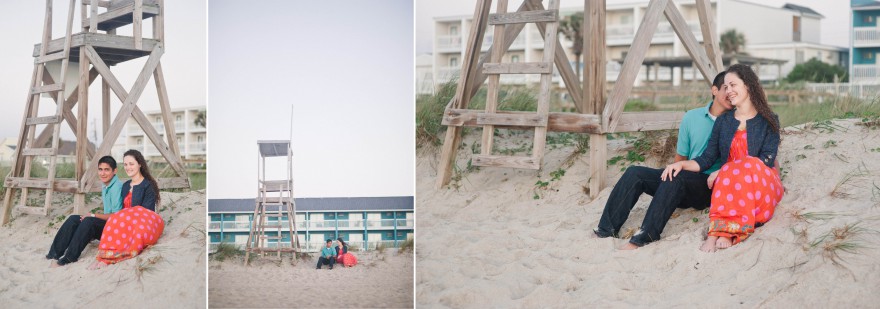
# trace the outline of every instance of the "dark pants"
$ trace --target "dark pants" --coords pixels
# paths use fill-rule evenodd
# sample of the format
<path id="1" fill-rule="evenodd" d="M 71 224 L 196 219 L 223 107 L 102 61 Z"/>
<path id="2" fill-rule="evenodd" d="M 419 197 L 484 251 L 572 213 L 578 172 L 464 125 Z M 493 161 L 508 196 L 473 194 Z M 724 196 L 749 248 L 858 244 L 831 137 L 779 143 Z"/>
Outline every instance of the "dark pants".
<path id="1" fill-rule="evenodd" d="M 331 257 L 327 258 L 322 256 L 323 257 L 319 257 L 318 262 L 316 266 L 317 269 L 320 269 L 322 265 L 329 265 L 329 268 L 332 269 L 336 261 L 336 257 Z"/>
<path id="2" fill-rule="evenodd" d="M 46 257 L 49 259 L 57 259 L 60 265 L 76 262 L 87 244 L 90 242 L 101 237 L 106 221 L 98 218 L 91 217 L 87 217 L 80 221 L 80 215 L 71 215 L 63 224 L 57 233 Z"/>
<path id="3" fill-rule="evenodd" d="M 676 208 L 694 208 L 700 210 L 707 208 L 710 204 L 712 191 L 707 186 L 708 175 L 683 170 L 670 181 L 661 181 L 662 170 L 639 166 L 634 166 L 628 168 L 613 189 L 606 204 L 596 232 L 600 237 L 617 236 L 621 228 L 641 194 L 646 193 L 653 196 L 641 226 L 641 232 L 635 235 L 630 239 L 630 243 L 641 246 L 660 239 L 660 235 L 669 219 Z"/>

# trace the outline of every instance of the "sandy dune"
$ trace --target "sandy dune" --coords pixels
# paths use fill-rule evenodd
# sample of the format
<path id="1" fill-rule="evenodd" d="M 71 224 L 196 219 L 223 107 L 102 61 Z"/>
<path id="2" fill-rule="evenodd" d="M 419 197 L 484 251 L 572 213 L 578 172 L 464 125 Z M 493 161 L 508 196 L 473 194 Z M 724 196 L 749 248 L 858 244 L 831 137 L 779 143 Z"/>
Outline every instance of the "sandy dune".
<path id="1" fill-rule="evenodd" d="M 353 252 L 358 258 L 359 264 L 350 268 L 337 267 L 329 271 L 325 265 L 320 271 L 315 269 L 316 259 L 301 260 L 294 266 L 290 265 L 289 259 L 285 257 L 282 262 L 256 259 L 250 266 L 244 267 L 241 258 L 210 262 L 209 293 L 209 308 L 273 308 L 277 307 L 296 308 L 413 308 L 413 255 L 408 252 L 399 255 L 394 249 L 390 249 L 381 254 L 374 252 Z"/>
<path id="2" fill-rule="evenodd" d="M 0 247 L 4 248 L 0 258 L 0 299 L 4 308 L 102 308 L 112 307 L 129 308 L 204 308 L 206 302 L 205 285 L 205 199 L 204 190 L 185 193 L 162 193 L 162 206 L 159 212 L 166 221 L 165 230 L 157 245 L 144 251 L 138 258 L 128 260 L 96 270 L 87 270 L 97 252 L 97 240 L 87 247 L 78 262 L 59 268 L 48 269 L 50 263 L 45 256 L 58 228 L 72 208 L 70 204 L 72 196 L 68 194 L 57 194 L 55 207 L 50 209 L 50 216 L 39 216 L 15 214 L 12 222 L 7 226 L 0 228 Z M 89 202 L 87 209 L 100 207 L 100 196 Z"/>
<path id="3" fill-rule="evenodd" d="M 627 240 L 590 238 L 590 230 L 596 226 L 611 189 L 606 187 L 594 201 L 584 194 L 588 158 L 580 157 L 559 180 L 551 181 L 550 172 L 557 170 L 575 147 L 566 146 L 547 151 L 542 172 L 487 167 L 462 175 L 458 189 L 435 190 L 437 152 L 420 151 L 417 164 L 417 200 L 418 214 L 416 299 L 419 307 L 477 308 L 482 307 L 522 308 L 551 307 L 681 307 L 685 306 L 752 307 L 796 307 L 875 308 L 880 301 L 880 189 L 880 129 L 857 125 L 858 120 L 839 120 L 830 125 L 789 128 L 783 138 L 779 158 L 785 168 L 783 182 L 788 190 L 773 220 L 740 245 L 713 254 L 699 251 L 709 215 L 693 210 L 677 210 L 662 235 L 662 240 L 632 252 L 614 249 Z M 633 232 L 641 223 L 650 197 L 642 197 L 622 230 Z M 460 167 L 466 166 L 479 130 L 467 136 L 456 160 Z M 613 185 L 621 175 L 619 165 L 608 168 L 609 182 Z M 620 141 L 610 141 L 609 158 L 622 153 Z M 549 181 L 548 189 L 536 189 L 536 180 Z M 515 147 L 509 143 L 501 147 Z"/>

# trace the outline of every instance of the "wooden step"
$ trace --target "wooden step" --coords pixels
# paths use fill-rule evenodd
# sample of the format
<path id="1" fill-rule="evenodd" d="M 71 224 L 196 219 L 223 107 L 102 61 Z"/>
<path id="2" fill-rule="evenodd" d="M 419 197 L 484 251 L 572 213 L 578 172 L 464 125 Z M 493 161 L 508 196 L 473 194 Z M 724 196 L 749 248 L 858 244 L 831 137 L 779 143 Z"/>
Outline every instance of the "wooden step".
<path id="1" fill-rule="evenodd" d="M 56 149 L 52 148 L 27 148 L 22 151 L 22 155 L 25 156 L 52 156 L 56 154 Z"/>
<path id="2" fill-rule="evenodd" d="M 482 113 L 478 113 L 476 121 L 477 125 L 494 125 L 505 126 L 546 127 L 548 123 L 548 117 L 543 117 L 537 114 L 512 114 Z"/>
<path id="3" fill-rule="evenodd" d="M 537 10 L 535 11 L 528 11 L 499 14 L 489 14 L 488 25 L 509 24 L 526 23 L 549 22 L 558 22 L 558 10 Z"/>
<path id="4" fill-rule="evenodd" d="M 19 212 L 34 215 L 47 215 L 48 213 L 47 208 L 45 207 L 37 207 L 23 206 L 19 205 L 14 208 Z"/>
<path id="5" fill-rule="evenodd" d="M 269 217 L 287 217 L 287 215 L 285 214 L 269 213 L 265 214 L 264 215 L 264 216 Z"/>
<path id="6" fill-rule="evenodd" d="M 474 155 L 472 162 L 473 166 L 496 167 L 505 167 L 525 169 L 534 169 L 536 170 L 540 168 L 540 163 L 535 158 L 529 157 L 501 156 L 493 155 Z"/>
<path id="7" fill-rule="evenodd" d="M 483 68 L 483 73 L 486 74 L 551 74 L 552 72 L 553 64 L 546 62 L 528 62 L 526 63 L 484 63 Z"/>
<path id="8" fill-rule="evenodd" d="M 278 240 L 282 239 L 282 236 L 272 236 L 264 235 L 260 235 L 260 238 L 265 239 L 274 239 Z"/>
<path id="9" fill-rule="evenodd" d="M 58 52 L 36 57 L 35 62 L 35 64 L 37 64 L 49 62 L 63 59 L 67 57 L 67 55 L 62 51 L 63 52 Z"/>
<path id="10" fill-rule="evenodd" d="M 60 83 L 54 83 L 56 84 L 44 85 L 45 86 L 32 87 L 31 92 L 32 96 L 34 94 L 38 94 L 48 92 L 58 91 L 62 90 L 62 86 L 64 86 Z"/>
<path id="11" fill-rule="evenodd" d="M 8 187 L 19 188 L 29 188 L 48 189 L 51 183 L 49 180 L 41 179 L 28 179 L 17 177 L 6 177 L 6 184 Z"/>
<path id="12" fill-rule="evenodd" d="M 267 229 L 278 229 L 282 228 L 282 225 L 278 224 L 274 225 L 261 225 L 262 228 Z"/>
<path id="13" fill-rule="evenodd" d="M 261 181 L 261 186 L 260 191 L 272 192 L 291 191 L 292 187 L 291 181 L 283 180 L 273 180 L 271 181 Z"/>
<path id="14" fill-rule="evenodd" d="M 39 117 L 27 118 L 26 121 L 26 125 L 30 125 L 51 124 L 56 124 L 61 122 L 63 117 L 59 116 L 46 116 L 44 117 Z"/>

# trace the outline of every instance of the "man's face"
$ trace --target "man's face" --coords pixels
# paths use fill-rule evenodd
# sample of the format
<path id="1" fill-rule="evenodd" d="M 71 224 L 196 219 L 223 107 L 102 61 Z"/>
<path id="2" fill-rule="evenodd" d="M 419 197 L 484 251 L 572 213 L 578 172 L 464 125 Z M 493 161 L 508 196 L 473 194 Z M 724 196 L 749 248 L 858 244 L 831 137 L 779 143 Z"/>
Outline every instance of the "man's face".
<path id="1" fill-rule="evenodd" d="M 116 170 L 112 168 L 109 164 L 105 163 L 99 163 L 98 168 L 98 175 L 100 180 L 105 184 L 109 184 L 109 183 L 115 175 L 116 174 Z"/>
<path id="2" fill-rule="evenodd" d="M 714 98 L 713 102 L 718 104 L 724 108 L 725 110 L 729 110 L 733 108 L 727 96 L 726 91 L 728 86 L 725 82 L 720 89 L 713 85 L 711 89 Z"/>
<path id="3" fill-rule="evenodd" d="M 327 242 L 326 245 L 327 248 L 330 248 L 332 244 L 332 242 Z"/>

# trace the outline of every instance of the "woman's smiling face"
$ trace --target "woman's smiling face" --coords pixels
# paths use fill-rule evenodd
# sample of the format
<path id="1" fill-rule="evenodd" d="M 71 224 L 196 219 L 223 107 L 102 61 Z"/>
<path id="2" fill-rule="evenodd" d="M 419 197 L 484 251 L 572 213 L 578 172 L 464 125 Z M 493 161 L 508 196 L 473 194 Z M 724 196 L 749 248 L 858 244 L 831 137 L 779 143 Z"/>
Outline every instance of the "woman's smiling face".
<path id="1" fill-rule="evenodd" d="M 748 89 L 745 85 L 742 79 L 734 73 L 731 72 L 725 75 L 726 94 L 727 98 L 732 105 L 736 107 L 744 104 L 749 101 L 749 94 Z"/>
<path id="2" fill-rule="evenodd" d="M 126 173 L 130 178 L 135 176 L 136 175 L 140 174 L 140 164 L 138 164 L 137 160 L 132 156 L 125 156 L 123 160 L 124 169 Z"/>

